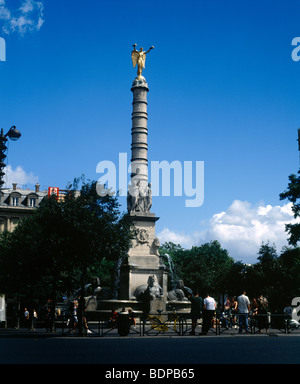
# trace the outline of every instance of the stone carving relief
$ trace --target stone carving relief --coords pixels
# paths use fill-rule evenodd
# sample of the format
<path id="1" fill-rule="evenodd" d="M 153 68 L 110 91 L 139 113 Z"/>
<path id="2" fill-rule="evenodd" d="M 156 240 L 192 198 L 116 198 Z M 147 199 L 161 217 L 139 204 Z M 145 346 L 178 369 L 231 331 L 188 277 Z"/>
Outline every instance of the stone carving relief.
<path id="1" fill-rule="evenodd" d="M 136 245 L 135 243 L 134 247 L 145 244 L 150 247 L 149 238 L 149 232 L 145 229 L 141 228 L 143 229 L 138 228 L 135 232 L 136 236 L 135 237 Z"/>
<path id="2" fill-rule="evenodd" d="M 136 181 L 137 180 L 132 179 L 129 188 L 127 196 L 127 204 L 128 212 L 150 212 L 150 210 L 152 206 L 152 198 L 151 183 L 150 183 L 145 187 L 147 188 L 142 188 L 140 180 Z"/>

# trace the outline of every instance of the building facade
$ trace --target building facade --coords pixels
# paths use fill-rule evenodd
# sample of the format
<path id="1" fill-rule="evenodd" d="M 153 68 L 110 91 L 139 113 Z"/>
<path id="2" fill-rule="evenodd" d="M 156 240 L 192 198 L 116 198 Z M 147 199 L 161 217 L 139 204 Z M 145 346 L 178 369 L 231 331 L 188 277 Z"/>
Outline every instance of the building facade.
<path id="1" fill-rule="evenodd" d="M 40 191 L 40 186 L 37 182 L 35 186 L 35 190 L 23 189 L 18 188 L 16 183 L 13 183 L 12 188 L 4 188 L 0 189 L 0 234 L 6 231 L 10 232 L 14 230 L 19 220 L 31 214 L 37 208 L 44 197 L 48 195 L 49 191 Z M 0 296 L 0 324 L 6 324 L 7 318 L 7 306 L 8 302 L 6 301 L 4 296 Z"/>
<path id="2" fill-rule="evenodd" d="M 17 188 L 17 184 L 13 183 L 13 188 L 5 188 L 0 190 L 0 233 L 7 231 L 13 231 L 17 224 L 20 219 L 31 214 L 34 209 L 38 207 L 43 198 L 48 195 L 48 191 L 40 191 L 40 187 L 38 183 L 35 186 L 35 190 Z"/>

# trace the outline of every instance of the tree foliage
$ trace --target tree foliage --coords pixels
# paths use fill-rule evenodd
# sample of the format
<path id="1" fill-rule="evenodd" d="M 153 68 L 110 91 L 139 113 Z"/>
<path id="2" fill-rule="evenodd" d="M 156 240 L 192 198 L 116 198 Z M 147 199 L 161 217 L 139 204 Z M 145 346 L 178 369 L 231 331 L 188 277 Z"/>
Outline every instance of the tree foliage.
<path id="1" fill-rule="evenodd" d="M 289 182 L 287 190 L 279 195 L 281 200 L 287 199 L 293 203 L 292 208 L 293 213 L 295 218 L 300 218 L 300 169 L 297 175 L 293 174 L 289 176 Z M 300 223 L 293 224 L 286 224 L 286 230 L 289 234 L 289 238 L 288 240 L 290 245 L 296 246 L 300 238 Z"/>
<path id="2" fill-rule="evenodd" d="M 167 249 L 172 257 L 176 270 L 176 276 L 184 281 L 184 284 L 194 291 L 199 290 L 203 296 L 206 291 L 218 293 L 222 291 L 226 277 L 234 261 L 228 254 L 227 250 L 222 249 L 218 241 L 212 241 L 212 242 L 204 244 L 198 247 L 193 247 L 189 250 L 185 250 L 178 245 L 171 243 L 163 244 L 163 245 L 160 251 L 161 255 Z"/>
<path id="3" fill-rule="evenodd" d="M 202 295 L 207 291 L 217 299 L 221 295 L 226 293 L 230 296 L 238 296 L 245 289 L 250 298 L 258 297 L 262 294 L 268 298 L 271 311 L 277 311 L 282 312 L 284 306 L 294 298 L 300 296 L 300 248 L 284 248 L 278 256 L 275 246 L 268 243 L 263 243 L 258 251 L 257 263 L 251 264 L 246 264 L 240 261 L 234 261 L 216 240 L 205 244 L 198 247 L 193 247 L 189 250 L 185 250 L 179 244 L 167 243 L 163 244 L 159 252 L 163 255 L 167 251 L 172 259 L 174 269 L 177 277 L 183 280 L 185 285 L 189 287 L 194 291 L 199 290 Z"/>
<path id="4" fill-rule="evenodd" d="M 32 215 L 21 220 L 15 230 L 11 233 L 6 232 L 0 236 L 0 293 L 16 295 L 20 297 L 56 300 L 57 296 L 68 291 L 72 292 L 87 282 L 103 265 L 110 270 L 112 265 L 121 255 L 125 255 L 130 245 L 131 231 L 131 220 L 127 214 L 122 215 L 119 210 L 119 204 L 117 198 L 108 195 L 99 197 L 96 190 L 96 182 L 83 182 L 79 194 L 77 189 L 80 181 L 78 178 L 70 187 L 69 191 L 63 200 L 59 200 L 54 196 L 44 199 Z"/>

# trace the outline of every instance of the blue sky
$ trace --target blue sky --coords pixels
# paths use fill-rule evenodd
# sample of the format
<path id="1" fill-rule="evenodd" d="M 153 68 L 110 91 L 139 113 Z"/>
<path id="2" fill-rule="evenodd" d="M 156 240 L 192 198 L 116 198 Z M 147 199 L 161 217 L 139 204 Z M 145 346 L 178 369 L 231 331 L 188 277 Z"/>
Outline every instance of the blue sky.
<path id="1" fill-rule="evenodd" d="M 37 179 L 42 187 L 57 186 L 64 189 L 68 182 L 82 174 L 91 179 L 99 179 L 96 169 L 97 163 L 106 159 L 117 163 L 119 153 L 127 152 L 130 159 L 132 96 L 130 89 L 137 70 L 132 67 L 130 54 L 134 43 L 145 48 L 156 46 L 147 57 L 144 74 L 150 89 L 148 96 L 149 161 L 205 161 L 204 202 L 201 207 L 189 208 L 185 206 L 185 197 L 154 197 L 152 210 L 160 218 L 155 228 L 162 242 L 170 240 L 188 247 L 216 239 L 236 259 L 255 263 L 261 242 L 274 242 L 279 252 L 285 241 L 284 223 L 292 219 L 288 204 L 279 200 L 279 194 L 286 189 L 289 175 L 298 170 L 297 130 L 300 126 L 300 63 L 292 60 L 292 39 L 300 35 L 299 13 L 300 1 L 205 1 L 199 0 L 173 1 L 71 0 L 0 0 L 0 36 L 6 40 L 6 62 L 0 62 L 0 107 L 1 125 L 6 131 L 13 123 L 22 133 L 22 139 L 9 145 L 8 161 L 13 177 L 22 176 L 21 183 L 31 186 Z"/>

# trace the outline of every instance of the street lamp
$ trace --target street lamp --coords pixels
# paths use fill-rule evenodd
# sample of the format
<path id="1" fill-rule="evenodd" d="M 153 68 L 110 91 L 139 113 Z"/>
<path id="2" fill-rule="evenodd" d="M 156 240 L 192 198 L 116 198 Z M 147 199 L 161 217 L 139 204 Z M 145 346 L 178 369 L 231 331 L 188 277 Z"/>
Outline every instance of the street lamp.
<path id="1" fill-rule="evenodd" d="M 6 134 L 4 134 L 3 128 L 1 128 L 0 139 L 0 190 L 5 183 L 3 180 L 3 176 L 5 175 L 4 169 L 6 165 L 4 161 L 6 157 L 7 146 L 5 145 L 8 140 L 8 138 L 14 141 L 18 140 L 21 136 L 21 134 L 16 128 L 16 126 L 12 126 Z"/>

